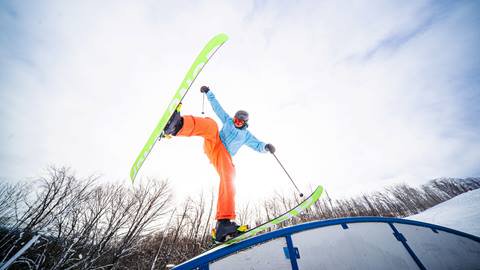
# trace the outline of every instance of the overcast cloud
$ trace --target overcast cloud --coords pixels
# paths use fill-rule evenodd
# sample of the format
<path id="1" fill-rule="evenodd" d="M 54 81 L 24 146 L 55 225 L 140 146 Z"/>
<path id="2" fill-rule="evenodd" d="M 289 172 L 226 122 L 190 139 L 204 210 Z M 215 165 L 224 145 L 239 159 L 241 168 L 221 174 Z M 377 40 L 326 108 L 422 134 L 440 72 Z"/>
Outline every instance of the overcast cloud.
<path id="1" fill-rule="evenodd" d="M 71 166 L 79 175 L 102 174 L 105 181 L 127 181 L 130 168 L 195 57 L 209 39 L 222 31 L 231 38 L 217 53 L 198 78 L 184 102 L 183 113 L 199 115 L 202 109 L 201 85 L 209 85 L 225 109 L 232 114 L 239 109 L 249 110 L 251 117 L 250 129 L 259 139 L 275 144 L 278 156 L 303 190 L 322 183 L 334 197 L 355 194 L 402 182 L 418 184 L 437 177 L 480 176 L 480 56 L 480 5 L 478 1 L 356 1 L 340 4 L 336 1 L 3 1 L 0 5 L 0 179 L 14 181 L 40 175 L 48 165 Z M 194 195 L 201 191 L 217 190 L 218 177 L 204 155 L 201 138 L 177 138 L 157 144 L 139 174 L 140 179 L 150 177 L 169 178 L 178 196 Z M 237 189 L 240 202 L 254 201 L 274 192 L 293 192 L 288 179 L 271 155 L 256 153 L 245 147 L 234 158 L 237 170 Z M 208 106 L 207 115 L 215 117 Z"/>

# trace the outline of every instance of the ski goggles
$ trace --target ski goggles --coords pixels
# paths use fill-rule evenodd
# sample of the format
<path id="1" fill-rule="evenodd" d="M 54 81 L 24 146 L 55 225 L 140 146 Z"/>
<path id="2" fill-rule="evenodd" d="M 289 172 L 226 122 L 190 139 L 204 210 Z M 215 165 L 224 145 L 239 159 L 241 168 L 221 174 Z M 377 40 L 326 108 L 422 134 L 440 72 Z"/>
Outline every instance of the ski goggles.
<path id="1" fill-rule="evenodd" d="M 240 127 L 245 125 L 246 123 L 247 122 L 236 117 L 235 116 L 233 120 L 235 125 Z"/>

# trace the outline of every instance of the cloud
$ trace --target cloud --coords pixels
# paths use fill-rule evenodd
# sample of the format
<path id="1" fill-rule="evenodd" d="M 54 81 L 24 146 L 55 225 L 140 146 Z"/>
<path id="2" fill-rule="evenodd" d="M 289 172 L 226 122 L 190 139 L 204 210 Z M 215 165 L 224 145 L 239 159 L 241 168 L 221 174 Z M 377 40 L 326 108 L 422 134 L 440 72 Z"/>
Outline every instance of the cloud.
<path id="1" fill-rule="evenodd" d="M 403 46 L 415 38 L 424 33 L 434 26 L 435 23 L 440 23 L 446 20 L 453 10 L 460 6 L 460 3 L 445 1 L 441 2 L 424 3 L 424 6 L 415 10 L 410 16 L 415 18 L 408 23 L 397 25 L 398 29 L 392 29 L 392 33 L 388 34 L 376 43 L 376 44 L 360 55 L 353 56 L 350 58 L 357 58 L 363 61 L 368 61 L 379 53 L 386 51 L 392 53 L 399 48 Z"/>
<path id="2" fill-rule="evenodd" d="M 401 181 L 419 183 L 438 176 L 471 176 L 477 174 L 480 149 L 479 130 L 479 57 L 478 3 L 472 2 L 441 2 L 419 1 L 408 5 L 382 2 L 373 4 L 306 1 L 278 3 L 274 1 L 210 2 L 83 2 L 49 2 L 40 4 L 2 3 L 0 51 L 2 56 L 0 71 L 0 149 L 0 174 L 2 178 L 17 179 L 39 174 L 48 164 L 68 165 L 85 174 L 100 172 L 107 178 L 127 181 L 129 169 L 195 56 L 210 37 L 221 32 L 229 33 L 230 39 L 204 69 L 184 102 L 183 114 L 200 114 L 203 100 L 197 89 L 203 84 L 210 85 L 228 113 L 244 108 L 251 113 L 251 130 L 258 138 L 274 144 L 283 163 L 303 189 L 318 183 L 324 184 L 333 196 L 365 191 Z M 140 175 L 170 178 L 178 193 L 191 194 L 201 189 L 216 188 L 217 176 L 203 153 L 201 138 L 176 138 L 156 145 Z M 234 159 L 237 167 L 237 187 L 240 201 L 260 199 L 277 189 L 292 190 L 288 179 L 272 157 L 243 148 Z M 207 107 L 207 114 L 213 117 L 211 109 Z"/>

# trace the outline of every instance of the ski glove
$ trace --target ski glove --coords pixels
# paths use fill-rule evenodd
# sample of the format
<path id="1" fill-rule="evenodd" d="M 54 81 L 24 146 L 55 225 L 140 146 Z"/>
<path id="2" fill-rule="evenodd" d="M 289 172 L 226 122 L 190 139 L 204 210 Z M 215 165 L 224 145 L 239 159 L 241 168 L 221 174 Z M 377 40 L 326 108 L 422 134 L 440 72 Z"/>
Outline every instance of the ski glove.
<path id="1" fill-rule="evenodd" d="M 272 144 L 268 143 L 270 144 L 266 144 L 265 147 L 266 150 L 273 154 L 274 153 L 276 149 L 275 148 Z"/>
<path id="2" fill-rule="evenodd" d="M 209 92 L 210 90 L 208 86 L 202 86 L 200 90 L 201 93 L 205 93 L 205 94 Z"/>

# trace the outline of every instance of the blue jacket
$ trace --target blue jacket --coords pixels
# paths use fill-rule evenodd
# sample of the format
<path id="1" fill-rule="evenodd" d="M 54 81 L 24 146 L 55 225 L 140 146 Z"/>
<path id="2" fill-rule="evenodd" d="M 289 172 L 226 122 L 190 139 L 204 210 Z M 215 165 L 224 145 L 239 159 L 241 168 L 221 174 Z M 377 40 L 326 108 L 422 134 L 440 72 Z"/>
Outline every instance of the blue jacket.
<path id="1" fill-rule="evenodd" d="M 220 137 L 222 142 L 232 157 L 237 153 L 241 146 L 245 144 L 251 148 L 257 151 L 263 153 L 268 151 L 265 148 L 265 143 L 259 140 L 248 131 L 246 126 L 240 129 L 235 127 L 233 122 L 233 118 L 229 116 L 221 106 L 218 101 L 215 97 L 211 90 L 210 90 L 206 95 L 214 111 L 223 123 L 223 127 L 220 131 Z"/>

